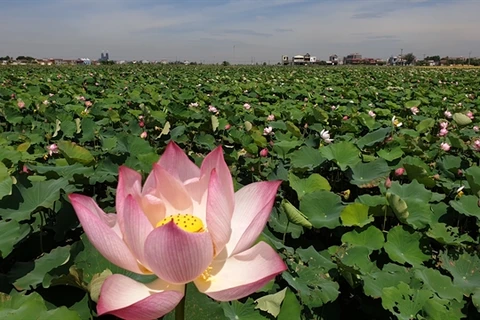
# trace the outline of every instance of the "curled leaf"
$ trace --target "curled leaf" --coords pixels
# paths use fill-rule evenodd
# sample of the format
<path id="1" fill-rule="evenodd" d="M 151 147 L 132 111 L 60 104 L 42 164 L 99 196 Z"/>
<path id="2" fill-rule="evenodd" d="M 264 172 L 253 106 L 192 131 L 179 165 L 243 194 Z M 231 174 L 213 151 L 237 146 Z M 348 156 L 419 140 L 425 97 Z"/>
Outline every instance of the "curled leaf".
<path id="1" fill-rule="evenodd" d="M 284 199 L 281 204 L 286 214 L 289 221 L 295 224 L 308 228 L 312 228 L 312 224 L 309 222 L 307 217 L 300 211 L 288 201 L 289 200 Z"/>
<path id="2" fill-rule="evenodd" d="M 386 195 L 387 200 L 392 210 L 396 216 L 400 221 L 405 222 L 409 215 L 407 203 L 397 195 L 388 192 Z"/>

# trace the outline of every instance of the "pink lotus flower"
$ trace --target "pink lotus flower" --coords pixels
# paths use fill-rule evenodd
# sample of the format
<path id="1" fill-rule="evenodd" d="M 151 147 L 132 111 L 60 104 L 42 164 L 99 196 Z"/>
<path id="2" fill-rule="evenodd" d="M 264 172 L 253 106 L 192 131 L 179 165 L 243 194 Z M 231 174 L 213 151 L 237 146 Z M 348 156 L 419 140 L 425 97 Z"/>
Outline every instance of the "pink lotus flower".
<path id="1" fill-rule="evenodd" d="M 375 112 L 371 110 L 369 112 L 368 110 L 368 115 L 373 118 L 377 117 L 376 116 Z"/>
<path id="2" fill-rule="evenodd" d="M 405 170 L 403 167 L 400 167 L 396 169 L 395 172 L 395 176 L 402 176 L 404 174 Z"/>
<path id="3" fill-rule="evenodd" d="M 447 109 L 444 113 L 444 116 L 448 119 L 452 118 L 452 113 L 449 111 Z"/>
<path id="4" fill-rule="evenodd" d="M 249 110 L 251 107 L 251 105 L 247 103 L 246 103 L 242 106 L 247 110 Z"/>
<path id="5" fill-rule="evenodd" d="M 439 126 L 441 127 L 439 128 L 446 129 L 448 126 L 448 122 L 444 121 L 442 122 L 440 122 Z"/>
<path id="6" fill-rule="evenodd" d="M 440 146 L 442 150 L 447 152 L 449 151 L 451 147 L 448 143 L 444 142 L 440 144 Z"/>
<path id="7" fill-rule="evenodd" d="M 142 129 L 145 125 L 145 124 L 143 120 L 142 120 L 140 122 L 139 120 L 139 125 Z"/>
<path id="8" fill-rule="evenodd" d="M 476 151 L 480 151 L 480 140 L 478 139 L 476 139 L 472 145 L 472 146 Z"/>
<path id="9" fill-rule="evenodd" d="M 218 112 L 217 108 L 213 107 L 215 106 L 209 105 L 208 110 L 209 112 L 216 113 Z"/>
<path id="10" fill-rule="evenodd" d="M 87 109 L 88 108 L 92 106 L 92 102 L 90 101 L 85 101 L 85 103 L 84 103 Z"/>
<path id="11" fill-rule="evenodd" d="M 411 111 L 413 115 L 417 115 L 417 114 L 419 111 L 418 107 L 411 107 L 410 110 Z"/>
<path id="12" fill-rule="evenodd" d="M 439 132 L 439 134 L 438 135 L 442 137 L 447 135 L 448 134 L 448 130 L 444 128 L 442 128 Z"/>
<path id="13" fill-rule="evenodd" d="M 268 155 L 268 149 L 265 148 L 263 149 L 259 152 L 259 154 L 262 158 L 263 157 L 267 157 Z"/>
<path id="14" fill-rule="evenodd" d="M 474 118 L 473 112 L 471 111 L 469 111 L 466 113 L 467 117 L 468 117 L 473 120 Z"/>
<path id="15" fill-rule="evenodd" d="M 272 135 L 274 134 L 273 129 L 270 125 L 269 127 L 265 127 L 263 131 L 263 135 Z"/>
<path id="16" fill-rule="evenodd" d="M 30 171 L 26 165 L 24 164 L 22 168 L 21 172 L 29 174 L 27 173 L 30 173 Z"/>
<path id="17" fill-rule="evenodd" d="M 25 103 L 21 100 L 20 99 L 17 103 L 18 108 L 23 109 L 25 107 Z"/>
<path id="18" fill-rule="evenodd" d="M 140 135 L 140 136 L 142 139 L 146 139 L 148 135 L 149 134 L 145 131 L 143 131 Z"/>
<path id="19" fill-rule="evenodd" d="M 347 115 L 343 116 L 342 120 L 343 119 L 344 120 L 348 120 L 349 118 Z"/>
<path id="20" fill-rule="evenodd" d="M 480 128 L 478 126 L 474 126 L 473 129 L 475 132 L 479 132 L 480 130 Z"/>
<path id="21" fill-rule="evenodd" d="M 199 291 L 218 301 L 228 301 L 243 298 L 258 290 L 280 273 L 286 270 L 286 266 L 276 251 L 263 241 L 254 244 L 267 223 L 281 181 L 256 182 L 248 185 L 234 193 L 232 177 L 223 157 L 222 147 L 218 147 L 205 157 L 199 169 L 176 144 L 171 142 L 147 178 L 142 189 L 142 176 L 137 172 L 124 166 L 120 167 L 116 199 L 117 214 L 106 214 L 92 198 L 77 194 L 68 195 L 89 240 L 101 254 L 111 262 L 125 269 L 138 274 L 154 274 L 159 278 L 145 285 L 119 273 L 108 277 L 102 286 L 97 306 L 98 315 L 111 314 L 121 318 L 152 319 L 161 317 L 175 308 L 184 295 L 185 284 L 193 281 Z"/>
<path id="22" fill-rule="evenodd" d="M 271 114 L 267 116 L 267 121 L 274 121 L 275 120 L 275 116 L 272 114 Z"/>
<path id="23" fill-rule="evenodd" d="M 231 127 L 231 125 L 230 124 L 226 124 L 224 128 L 225 130 L 229 130 Z"/>
<path id="24" fill-rule="evenodd" d="M 391 177 L 387 177 L 385 181 L 384 185 L 387 189 L 391 187 L 392 183 L 391 179 L 389 178 Z"/>
<path id="25" fill-rule="evenodd" d="M 47 150 L 50 156 L 52 156 L 55 152 L 55 154 L 58 153 L 58 148 L 57 144 L 52 144 L 47 147 Z"/>

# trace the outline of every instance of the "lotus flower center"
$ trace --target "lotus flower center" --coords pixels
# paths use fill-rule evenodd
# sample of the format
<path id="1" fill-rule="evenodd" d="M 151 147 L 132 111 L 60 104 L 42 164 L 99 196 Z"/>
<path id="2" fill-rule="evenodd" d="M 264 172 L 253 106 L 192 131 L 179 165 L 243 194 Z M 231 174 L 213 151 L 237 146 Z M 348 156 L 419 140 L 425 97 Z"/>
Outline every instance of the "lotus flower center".
<path id="1" fill-rule="evenodd" d="M 400 122 L 398 121 L 400 120 L 395 119 L 394 122 L 393 122 L 395 126 L 398 126 Z"/>
<path id="2" fill-rule="evenodd" d="M 157 223 L 156 227 L 160 227 L 172 221 L 180 228 L 188 232 L 194 233 L 203 232 L 205 229 L 202 220 L 190 214 L 179 214 L 181 213 L 175 215 L 169 216 L 165 218 Z"/>

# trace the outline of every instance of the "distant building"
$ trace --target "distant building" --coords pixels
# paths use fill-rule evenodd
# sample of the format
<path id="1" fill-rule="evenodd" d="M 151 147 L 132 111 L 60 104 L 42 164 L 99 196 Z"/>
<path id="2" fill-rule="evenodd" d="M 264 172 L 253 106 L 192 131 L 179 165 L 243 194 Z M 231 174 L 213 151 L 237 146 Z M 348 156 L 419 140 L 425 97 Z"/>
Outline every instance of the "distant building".
<path id="1" fill-rule="evenodd" d="M 328 61 L 327 62 L 326 61 L 327 65 L 337 65 L 339 64 L 339 60 L 337 55 L 335 54 L 330 56 Z"/>
<path id="2" fill-rule="evenodd" d="M 76 64 L 79 65 L 91 65 L 92 63 L 92 61 L 90 59 L 86 58 L 80 58 L 76 60 Z"/>
<path id="3" fill-rule="evenodd" d="M 390 65 L 394 66 L 397 65 L 403 65 L 405 64 L 405 60 L 400 57 L 394 56 L 392 56 L 388 59 L 387 64 Z"/>
<path id="4" fill-rule="evenodd" d="M 295 65 L 305 65 L 314 64 L 318 61 L 317 60 L 316 56 L 312 56 L 308 53 L 304 54 L 306 55 L 295 55 L 291 63 L 292 63 Z M 287 56 L 282 56 L 282 61 L 284 65 L 287 64 L 289 64 L 289 61 Z"/>
<path id="5" fill-rule="evenodd" d="M 100 59 L 97 61 L 104 62 L 111 60 L 109 58 L 109 53 L 107 52 L 104 54 L 102 51 Z"/>
<path id="6" fill-rule="evenodd" d="M 293 58 L 293 64 L 296 65 L 303 65 L 304 63 L 304 56 L 302 55 L 295 55 Z"/>
<path id="7" fill-rule="evenodd" d="M 362 64 L 363 62 L 362 55 L 358 53 L 353 53 L 348 55 L 342 60 L 344 60 L 344 64 Z"/>

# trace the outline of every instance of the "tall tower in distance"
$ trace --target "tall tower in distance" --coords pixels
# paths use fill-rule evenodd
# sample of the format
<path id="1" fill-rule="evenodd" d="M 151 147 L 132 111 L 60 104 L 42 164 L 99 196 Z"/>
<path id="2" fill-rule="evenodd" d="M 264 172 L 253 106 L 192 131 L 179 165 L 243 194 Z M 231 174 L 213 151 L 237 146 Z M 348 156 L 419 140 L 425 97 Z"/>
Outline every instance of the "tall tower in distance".
<path id="1" fill-rule="evenodd" d="M 109 54 L 107 51 L 105 55 L 105 60 L 108 61 L 109 61 Z"/>

